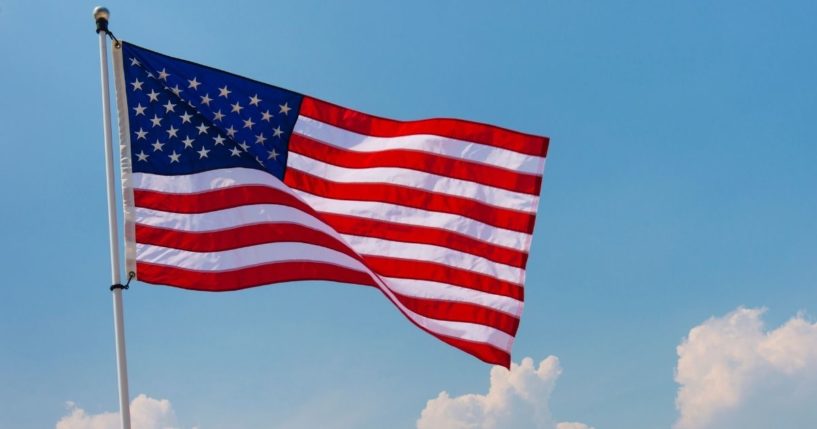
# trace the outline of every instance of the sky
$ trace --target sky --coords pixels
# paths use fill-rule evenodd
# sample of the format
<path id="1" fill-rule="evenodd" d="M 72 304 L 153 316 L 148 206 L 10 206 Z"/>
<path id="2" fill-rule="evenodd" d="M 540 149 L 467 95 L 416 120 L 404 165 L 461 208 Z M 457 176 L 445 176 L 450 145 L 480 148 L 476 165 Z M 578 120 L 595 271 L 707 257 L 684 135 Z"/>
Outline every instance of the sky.
<path id="1" fill-rule="evenodd" d="M 493 368 L 429 336 L 404 319 L 382 295 L 369 288 L 325 282 L 299 282 L 228 293 L 199 293 L 137 283 L 123 294 L 134 428 L 402 428 L 673 429 L 817 427 L 817 217 L 817 46 L 817 2 L 805 1 L 581 1 L 217 2 L 108 1 L 112 30 L 120 39 L 381 116 L 402 119 L 457 116 L 552 138 L 527 274 L 525 310 L 514 348 L 512 370 Z M 116 427 L 117 395 L 109 268 L 98 49 L 89 1 L 0 1 L 0 171 L 2 283 L 0 305 L 0 429 L 107 429 Z"/>

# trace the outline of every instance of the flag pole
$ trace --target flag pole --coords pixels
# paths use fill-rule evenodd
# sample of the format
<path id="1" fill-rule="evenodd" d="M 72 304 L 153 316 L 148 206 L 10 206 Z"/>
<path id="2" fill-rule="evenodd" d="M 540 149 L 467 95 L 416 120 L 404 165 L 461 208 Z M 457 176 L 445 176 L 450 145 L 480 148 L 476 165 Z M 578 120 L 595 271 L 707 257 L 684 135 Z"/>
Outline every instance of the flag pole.
<path id="1" fill-rule="evenodd" d="M 99 39 L 103 121 L 104 141 L 104 149 L 106 161 L 108 216 L 111 273 L 114 320 L 119 396 L 119 404 L 122 429 L 131 429 L 131 423 L 129 405 L 129 396 L 124 328 L 122 290 L 128 287 L 121 284 L 120 271 L 120 257 L 118 243 L 118 229 L 115 201 L 111 118 L 107 49 L 108 24 L 109 12 L 107 8 L 101 7 L 96 7 L 93 12 L 97 32 Z"/>

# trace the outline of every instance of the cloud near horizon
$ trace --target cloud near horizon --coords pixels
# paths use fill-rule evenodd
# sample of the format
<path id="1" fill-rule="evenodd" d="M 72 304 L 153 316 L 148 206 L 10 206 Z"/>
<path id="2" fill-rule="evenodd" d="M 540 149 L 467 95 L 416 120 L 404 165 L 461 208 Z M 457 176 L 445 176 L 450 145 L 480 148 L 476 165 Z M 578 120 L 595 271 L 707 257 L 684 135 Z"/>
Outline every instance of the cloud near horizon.
<path id="1" fill-rule="evenodd" d="M 686 339 L 677 347 L 678 359 L 675 380 L 680 386 L 675 400 L 679 415 L 674 429 L 742 429 L 780 427 L 817 427 L 817 409 L 814 405 L 817 397 L 817 323 L 809 323 L 800 313 L 776 329 L 766 330 L 762 319 L 765 309 L 739 308 L 721 317 L 714 317 L 691 329 Z"/>
<path id="2" fill-rule="evenodd" d="M 159 400 L 140 394 L 133 399 L 130 406 L 132 427 L 136 429 L 178 429 L 175 413 L 170 402 L 166 399 Z M 120 420 L 118 412 L 105 412 L 97 414 L 88 414 L 84 409 L 80 408 L 74 403 L 69 401 L 67 405 L 69 414 L 61 418 L 56 425 L 56 429 L 120 429 Z"/>
<path id="3" fill-rule="evenodd" d="M 676 349 L 678 357 L 675 376 L 678 387 L 675 403 L 679 413 L 673 429 L 765 429 L 771 427 L 817 427 L 817 408 L 813 405 L 817 394 L 817 323 L 810 322 L 800 313 L 774 329 L 767 329 L 763 322 L 764 308 L 741 308 L 719 317 L 713 317 L 692 328 Z M 594 429 L 587 424 L 578 422 L 556 421 L 551 413 L 550 399 L 562 370 L 558 357 L 550 356 L 535 365 L 532 358 L 524 358 L 519 364 L 512 363 L 510 371 L 498 366 L 491 368 L 487 393 L 472 393 L 454 396 L 444 391 L 427 402 L 416 423 L 416 429 Z M 133 429 L 180 429 L 171 403 L 166 399 L 155 399 L 140 393 L 131 403 Z M 56 423 L 56 429 L 119 429 L 119 416 L 117 412 L 90 414 L 72 402 L 68 402 L 68 413 Z"/>
<path id="4" fill-rule="evenodd" d="M 445 390 L 435 398 L 428 401 L 417 422 L 417 429 L 593 429 L 583 423 L 569 422 L 558 423 L 553 420 L 550 410 L 549 401 L 556 382 L 562 371 L 557 357 L 549 356 L 535 367 L 532 358 L 524 358 L 520 364 L 512 363 L 510 371 L 498 366 L 492 368 L 490 374 L 490 384 L 487 394 L 468 394 L 452 397 Z"/>

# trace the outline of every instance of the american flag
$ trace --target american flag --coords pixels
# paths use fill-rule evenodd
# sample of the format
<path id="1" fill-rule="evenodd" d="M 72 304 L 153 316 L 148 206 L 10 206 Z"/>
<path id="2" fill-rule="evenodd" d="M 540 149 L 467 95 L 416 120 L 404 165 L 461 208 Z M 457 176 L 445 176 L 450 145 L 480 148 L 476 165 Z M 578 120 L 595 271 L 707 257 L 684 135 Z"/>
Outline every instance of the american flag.
<path id="1" fill-rule="evenodd" d="M 326 280 L 372 286 L 380 290 L 412 323 L 443 341 L 489 363 L 509 366 L 511 349 L 523 308 L 525 271 L 549 139 L 453 118 L 402 122 L 369 115 L 223 71 L 167 56 L 124 42 L 113 50 L 120 129 L 127 268 L 142 282 L 197 290 L 226 291 L 294 280 Z"/>

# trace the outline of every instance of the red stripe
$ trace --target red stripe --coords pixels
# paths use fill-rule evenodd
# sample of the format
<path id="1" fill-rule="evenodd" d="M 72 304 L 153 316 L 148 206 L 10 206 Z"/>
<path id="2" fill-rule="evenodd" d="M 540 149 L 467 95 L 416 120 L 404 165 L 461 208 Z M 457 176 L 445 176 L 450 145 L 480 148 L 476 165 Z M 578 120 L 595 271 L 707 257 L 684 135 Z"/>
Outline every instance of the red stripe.
<path id="1" fill-rule="evenodd" d="M 484 144 L 534 156 L 546 156 L 549 142 L 548 138 L 514 131 L 485 124 L 463 120 L 442 118 L 411 121 L 400 121 L 373 116 L 310 97 L 305 96 L 301 102 L 300 114 L 328 124 L 361 134 L 380 137 L 394 137 L 421 134 L 429 134 Z"/>
<path id="2" fill-rule="evenodd" d="M 296 224 L 276 223 L 266 223 L 210 232 L 190 232 L 171 230 L 136 224 L 136 240 L 140 243 L 198 252 L 213 252 L 272 242 L 303 242 L 333 249 L 359 260 L 362 259 L 344 244 L 328 235 Z M 488 307 L 467 303 L 412 297 L 395 293 L 399 301 L 412 311 L 419 314 L 433 319 L 464 322 L 488 325 L 512 335 L 516 332 L 519 321 L 515 317 Z"/>
<path id="3" fill-rule="evenodd" d="M 482 257 L 500 263 L 524 269 L 527 259 L 527 254 L 517 250 L 495 245 L 458 233 L 438 228 L 404 224 L 373 219 L 329 213 L 319 213 L 319 218 L 328 224 L 339 233 L 380 238 L 388 240 L 424 244 L 429 244 L 444 247 Z"/>
<path id="4" fill-rule="evenodd" d="M 280 242 L 297 242 L 311 244 L 331 249 L 345 254 L 358 260 L 363 260 L 343 242 L 323 232 L 312 229 L 299 224 L 280 222 L 268 222 L 225 229 L 216 231 L 192 232 L 161 228 L 140 224 L 135 225 L 136 242 L 140 243 L 195 252 L 216 252 L 269 243 Z"/>
<path id="5" fill-rule="evenodd" d="M 135 206 L 169 212 L 178 213 L 204 213 L 252 204 L 275 204 L 286 205 L 314 215 L 315 211 L 309 206 L 291 194 L 281 190 L 262 185 L 242 185 L 194 193 L 175 194 L 141 189 L 134 189 L 134 198 Z"/>
<path id="6" fill-rule="evenodd" d="M 273 283 L 302 280 L 318 280 L 335 281 L 370 286 L 376 286 L 368 274 L 329 264 L 314 262 L 286 262 L 274 263 L 227 272 L 201 272 L 154 264 L 137 262 L 137 280 L 149 283 L 159 284 L 194 290 L 217 292 L 238 290 Z M 398 307 L 401 312 L 414 324 L 447 344 L 464 351 L 488 363 L 506 366 L 510 365 L 510 355 L 506 352 L 486 343 L 470 341 L 439 334 L 419 325 Z"/>
<path id="7" fill-rule="evenodd" d="M 476 220 L 496 227 L 531 234 L 534 226 L 535 215 L 487 205 L 475 200 L 396 185 L 383 183 L 345 183 L 333 182 L 290 167 L 287 171 L 284 182 L 291 187 L 311 194 L 333 199 L 383 202 L 433 211 L 454 214 Z"/>
<path id="8" fill-rule="evenodd" d="M 444 342 L 452 346 L 468 353 L 487 363 L 505 366 L 506 368 L 510 368 L 510 355 L 509 353 L 490 344 L 482 342 L 473 341 L 441 334 L 432 331 L 422 326 L 407 315 L 405 311 L 398 306 L 398 310 L 410 321 L 417 327 Z M 379 289 L 390 301 L 392 300 L 384 291 Z"/>
<path id="9" fill-rule="evenodd" d="M 369 274 L 327 263 L 304 261 L 299 262 L 277 262 L 227 271 L 194 271 L 171 266 L 160 265 L 142 262 L 137 262 L 137 277 L 139 281 L 173 286 L 186 289 L 217 292 L 237 290 L 274 283 L 304 280 L 321 280 L 342 282 L 370 286 L 376 286 Z"/>
<path id="10" fill-rule="evenodd" d="M 519 319 L 515 317 L 491 308 L 470 303 L 420 298 L 402 295 L 393 292 L 399 301 L 408 309 L 423 316 L 439 320 L 473 323 L 489 326 L 502 331 L 512 336 L 516 333 L 519 323 Z"/>
<path id="11" fill-rule="evenodd" d="M 500 365 L 510 370 L 510 354 L 489 344 L 469 341 L 463 339 L 444 336 L 427 331 L 442 341 L 475 357 L 487 363 L 491 364 Z"/>
<path id="12" fill-rule="evenodd" d="M 403 309 L 396 305 L 397 309 L 412 323 L 420 329 L 426 332 L 442 341 L 471 355 L 487 363 L 491 364 L 502 365 L 510 370 L 510 354 L 505 351 L 487 343 L 457 338 L 434 332 L 418 323 L 410 317 Z M 394 302 L 390 296 L 383 290 L 378 288 L 390 301 Z"/>
<path id="13" fill-rule="evenodd" d="M 381 276 L 432 281 L 455 285 L 470 289 L 508 297 L 524 301 L 524 288 L 519 285 L 474 272 L 434 262 L 402 259 L 382 256 L 368 255 L 362 255 L 368 267 Z"/>
<path id="14" fill-rule="evenodd" d="M 487 165 L 414 150 L 400 149 L 388 149 L 376 152 L 357 152 L 336 147 L 299 134 L 294 134 L 290 137 L 289 146 L 290 151 L 330 164 L 348 168 L 389 167 L 404 168 L 464 180 L 513 191 L 538 196 L 540 192 L 542 176 L 520 173 Z"/>

